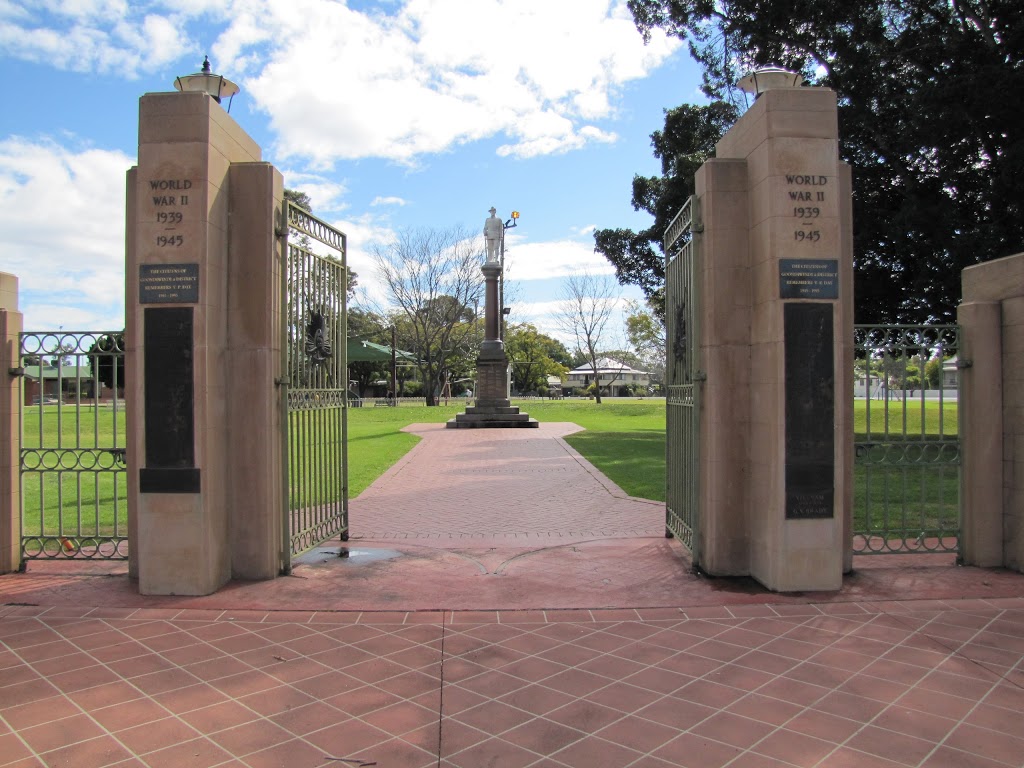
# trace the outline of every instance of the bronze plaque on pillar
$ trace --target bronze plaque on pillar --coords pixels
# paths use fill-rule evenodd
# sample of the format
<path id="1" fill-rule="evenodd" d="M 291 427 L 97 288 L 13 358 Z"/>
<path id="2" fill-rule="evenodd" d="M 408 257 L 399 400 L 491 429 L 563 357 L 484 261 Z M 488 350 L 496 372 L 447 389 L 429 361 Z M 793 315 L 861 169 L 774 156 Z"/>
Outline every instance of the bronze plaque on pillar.
<path id="1" fill-rule="evenodd" d="M 195 448 L 193 361 L 193 310 L 190 306 L 169 308 L 145 308 L 144 313 L 144 398 L 146 467 L 140 469 L 140 491 L 144 493 L 199 493 L 199 471 L 194 465 Z"/>
<path id="2" fill-rule="evenodd" d="M 834 456 L 835 426 L 834 422 L 835 404 L 833 304 L 819 302 L 784 303 L 785 427 L 785 519 L 833 518 L 834 514 L 835 461 Z"/>

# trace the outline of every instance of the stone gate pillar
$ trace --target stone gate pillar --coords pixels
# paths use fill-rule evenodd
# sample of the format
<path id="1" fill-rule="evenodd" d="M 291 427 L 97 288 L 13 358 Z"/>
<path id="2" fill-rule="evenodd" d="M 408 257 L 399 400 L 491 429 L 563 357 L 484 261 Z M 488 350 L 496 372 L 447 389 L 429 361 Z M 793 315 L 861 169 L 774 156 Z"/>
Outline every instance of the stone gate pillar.
<path id="1" fill-rule="evenodd" d="M 213 98 L 198 92 L 146 94 L 140 101 L 138 166 L 128 172 L 126 244 L 126 364 L 128 421 L 127 450 L 131 571 L 144 594 L 210 594 L 231 578 L 271 578 L 278 573 L 281 548 L 281 427 L 274 386 L 281 370 L 281 240 L 283 186 L 280 174 L 260 160 L 261 150 Z"/>
<path id="2" fill-rule="evenodd" d="M 700 355 L 707 378 L 702 393 L 699 524 L 701 567 L 715 575 L 750 575 L 772 590 L 835 590 L 841 586 L 850 529 L 852 458 L 852 257 L 849 167 L 839 161 L 836 96 L 830 89 L 789 87 L 765 90 L 717 145 L 716 157 L 701 167 L 696 180 L 703 230 L 699 237 L 702 271 L 697 279 L 702 305 Z"/>
<path id="3" fill-rule="evenodd" d="M 21 364 L 19 335 L 23 329 L 23 319 L 18 307 L 18 280 L 16 276 L 0 272 L 0 467 L 0 531 L 0 574 L 19 570 L 21 563 L 21 535 L 19 398 L 21 390 L 21 380 L 17 370 Z"/>

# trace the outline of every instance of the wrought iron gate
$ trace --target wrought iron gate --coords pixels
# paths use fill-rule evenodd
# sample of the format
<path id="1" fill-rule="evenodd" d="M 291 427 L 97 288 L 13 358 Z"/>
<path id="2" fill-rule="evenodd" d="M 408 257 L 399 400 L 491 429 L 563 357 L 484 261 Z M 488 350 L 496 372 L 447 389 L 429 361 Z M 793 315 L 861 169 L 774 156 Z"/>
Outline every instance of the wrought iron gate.
<path id="1" fill-rule="evenodd" d="M 279 383 L 282 393 L 284 487 L 284 546 L 281 571 L 290 572 L 293 558 L 335 536 L 348 539 L 347 458 L 347 342 L 346 311 L 347 275 L 345 235 L 294 204 L 287 203 L 287 249 L 285 273 L 282 283 L 284 374 Z M 315 242 L 332 250 L 328 256 L 314 253 Z"/>
<path id="2" fill-rule="evenodd" d="M 958 325 L 892 325 L 884 326 L 856 325 L 855 330 L 855 445 L 853 554 L 869 554 L 958 552 L 960 525 L 960 482 L 961 460 L 958 413 L 959 373 L 957 359 L 960 332 Z"/>
<path id="3" fill-rule="evenodd" d="M 699 497 L 698 472 L 701 381 L 705 378 L 699 370 L 699 292 L 696 286 L 700 255 L 692 234 L 700 231 L 697 198 L 692 196 L 665 230 L 664 251 L 666 255 L 667 397 L 666 468 L 666 537 L 675 536 L 690 550 L 693 566 L 699 565 Z"/>
<path id="4" fill-rule="evenodd" d="M 19 401 L 21 507 L 21 553 L 23 559 L 95 558 L 104 559 L 128 559 L 127 493 L 125 470 L 124 332 L 21 332 L 19 354 L 22 386 Z"/>

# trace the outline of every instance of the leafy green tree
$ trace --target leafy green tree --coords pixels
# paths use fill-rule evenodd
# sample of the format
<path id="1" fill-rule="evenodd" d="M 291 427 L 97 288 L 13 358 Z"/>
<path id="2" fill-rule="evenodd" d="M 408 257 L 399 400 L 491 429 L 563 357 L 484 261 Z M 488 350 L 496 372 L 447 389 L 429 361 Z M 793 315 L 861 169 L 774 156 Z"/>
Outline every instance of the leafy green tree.
<path id="1" fill-rule="evenodd" d="M 473 245 L 479 240 L 458 227 L 445 230 L 425 229 L 399 231 L 391 241 L 371 245 L 371 255 L 395 312 L 405 321 L 399 324 L 393 319 L 400 334 L 400 345 L 416 354 L 427 406 L 437 405 L 436 396 L 450 377 L 455 365 L 473 350 L 479 324 L 473 320 L 473 308 L 479 301 L 483 284 L 480 266 L 482 255 Z"/>
<path id="2" fill-rule="evenodd" d="M 634 176 L 632 200 L 633 209 L 646 211 L 654 217 L 651 226 L 639 232 L 628 229 L 600 229 L 595 232 L 595 250 L 605 256 L 614 267 L 620 283 L 640 286 L 657 317 L 664 317 L 664 257 L 662 241 L 665 230 L 689 196 L 694 193 L 694 176 L 704 161 L 713 156 L 715 144 L 735 121 L 738 113 L 735 107 L 723 101 L 716 101 L 706 106 L 685 105 L 666 111 L 664 129 L 653 133 L 651 137 L 654 156 L 661 160 L 662 177 Z"/>
<path id="3" fill-rule="evenodd" d="M 841 158 L 852 165 L 854 184 L 855 286 L 858 322 L 951 320 L 959 298 L 960 272 L 965 266 L 1017 252 L 1024 235 L 1024 120 L 1024 35 L 1019 0 L 723 0 L 630 0 L 628 4 L 643 35 L 658 27 L 687 40 L 692 54 L 703 67 L 706 96 L 740 106 L 744 104 L 734 84 L 744 72 L 772 63 L 803 73 L 810 83 L 834 88 L 839 100 Z"/>
<path id="4" fill-rule="evenodd" d="M 512 363 L 512 386 L 516 391 L 523 393 L 547 389 L 547 375 L 562 377 L 568 370 L 564 363 L 559 362 L 551 356 L 552 351 L 562 359 L 568 359 L 568 352 L 560 342 L 539 332 L 534 325 L 527 323 L 508 326 L 504 340 L 506 352 Z"/>
<path id="5" fill-rule="evenodd" d="M 111 389 L 125 387 L 125 360 L 124 356 L 125 346 L 124 331 L 118 333 L 99 336 L 88 350 L 89 365 L 92 373 L 102 384 Z"/>
<path id="6" fill-rule="evenodd" d="M 650 308 L 646 308 L 633 300 L 626 303 L 626 336 L 635 353 L 638 363 L 635 367 L 649 372 L 653 381 L 664 381 L 666 358 L 666 330 L 661 318 Z"/>

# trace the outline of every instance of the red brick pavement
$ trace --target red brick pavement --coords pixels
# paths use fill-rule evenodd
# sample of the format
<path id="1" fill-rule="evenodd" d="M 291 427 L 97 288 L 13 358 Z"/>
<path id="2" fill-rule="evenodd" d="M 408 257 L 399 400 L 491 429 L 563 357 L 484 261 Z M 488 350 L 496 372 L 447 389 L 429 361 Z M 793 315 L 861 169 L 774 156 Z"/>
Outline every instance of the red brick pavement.
<path id="1" fill-rule="evenodd" d="M 1024 698 L 1024 576 L 1003 571 L 957 568 L 933 557 L 861 558 L 839 593 L 772 595 L 750 581 L 693 576 L 679 544 L 662 538 L 661 505 L 628 498 L 560 440 L 566 425 L 543 425 L 540 430 L 487 432 L 422 428 L 424 442 L 352 505 L 351 557 L 337 558 L 340 541 L 307 556 L 290 577 L 264 583 L 233 583 L 209 597 L 141 597 L 126 577 L 124 564 L 32 563 L 27 573 L 0 576 L 0 767 L 291 768 L 362 764 L 390 768 L 769 768 L 1023 768 L 1020 719 Z"/>
<path id="2" fill-rule="evenodd" d="M 544 423 L 538 429 L 448 430 L 442 425 L 413 425 L 406 430 L 424 438 L 407 456 L 356 499 L 350 505 L 351 531 L 358 537 L 374 541 L 426 539 L 434 546 L 459 546 L 468 540 L 485 540 L 496 547 L 521 542 L 565 543 L 572 541 L 614 537 L 656 537 L 664 534 L 664 504 L 629 497 L 561 439 L 581 428 L 568 423 Z"/>

